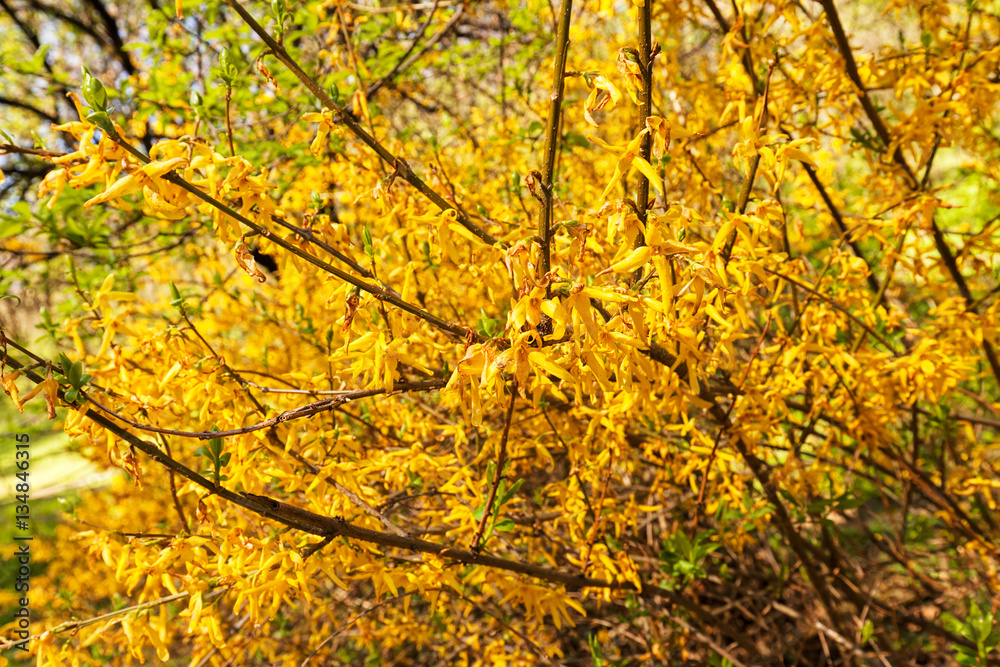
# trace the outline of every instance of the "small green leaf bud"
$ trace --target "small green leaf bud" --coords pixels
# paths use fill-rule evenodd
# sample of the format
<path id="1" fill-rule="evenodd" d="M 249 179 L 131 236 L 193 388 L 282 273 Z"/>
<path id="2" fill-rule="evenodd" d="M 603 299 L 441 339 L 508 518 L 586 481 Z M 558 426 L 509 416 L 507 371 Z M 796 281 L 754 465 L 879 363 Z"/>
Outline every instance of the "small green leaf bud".
<path id="1" fill-rule="evenodd" d="M 85 100 L 91 108 L 97 111 L 106 111 L 107 107 L 107 93 L 101 81 L 92 75 L 86 67 L 82 67 L 82 72 L 83 76 L 82 91 Z"/>

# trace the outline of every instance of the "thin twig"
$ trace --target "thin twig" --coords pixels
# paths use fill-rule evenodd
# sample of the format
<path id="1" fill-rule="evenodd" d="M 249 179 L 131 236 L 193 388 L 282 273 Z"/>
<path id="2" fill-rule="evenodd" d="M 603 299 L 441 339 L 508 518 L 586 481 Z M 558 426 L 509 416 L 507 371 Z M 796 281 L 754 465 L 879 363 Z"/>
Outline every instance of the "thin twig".
<path id="1" fill-rule="evenodd" d="M 553 193 L 556 156 L 560 146 L 559 134 L 561 110 L 564 91 L 566 62 L 569 44 L 569 31 L 572 9 L 572 0 L 562 0 L 559 12 L 559 19 L 556 40 L 552 90 L 550 96 L 550 107 L 545 132 L 544 164 L 542 175 L 542 208 L 538 224 L 539 250 L 539 279 L 544 281 L 551 268 L 551 226 L 553 210 Z"/>
<path id="2" fill-rule="evenodd" d="M 321 537 L 337 536 L 364 541 L 386 547 L 427 554 L 469 565 L 478 565 L 529 576 L 563 586 L 570 590 L 593 587 L 617 590 L 636 590 L 636 586 L 628 582 L 615 582 L 585 577 L 558 569 L 543 567 L 422 540 L 358 527 L 341 518 L 321 515 L 260 495 L 234 492 L 215 483 L 167 455 L 153 444 L 137 437 L 107 417 L 90 409 L 85 416 L 158 463 L 178 473 L 190 481 L 229 502 L 289 527 Z M 16 360 L 7 358 L 8 364 L 36 384 L 43 383 L 45 379 Z M 65 400 L 63 391 L 59 389 L 59 398 Z"/>
<path id="3" fill-rule="evenodd" d="M 884 294 L 872 268 L 872 263 L 863 252 L 858 244 L 852 237 L 840 211 L 831 198 L 812 166 L 805 162 L 801 162 L 802 167 L 816 188 L 841 233 L 841 237 L 845 240 L 856 256 L 864 262 L 868 271 L 866 278 L 870 289 L 878 299 L 877 303 L 885 305 Z"/>
<path id="4" fill-rule="evenodd" d="M 162 434 L 203 440 L 236 436 L 272 427 L 280 423 L 312 416 L 324 412 L 335 410 L 345 403 L 350 401 L 388 393 L 386 389 L 369 389 L 342 392 L 338 395 L 284 411 L 276 416 L 258 423 L 236 429 L 221 431 L 187 431 L 161 428 L 134 421 L 105 406 L 91 396 L 84 394 L 87 401 L 114 418 L 140 430 Z M 418 383 L 399 383 L 394 386 L 393 392 L 416 391 L 424 391 L 443 388 L 447 382 L 443 380 L 431 380 Z"/>
<path id="5" fill-rule="evenodd" d="M 231 156 L 235 157 L 236 153 L 235 152 L 233 140 L 230 109 L 231 105 L 231 100 L 232 90 L 231 86 L 227 86 L 227 90 L 225 98 L 225 112 L 226 132 L 229 146 L 231 152 Z"/>
<path id="6" fill-rule="evenodd" d="M 6 154 L 10 153 L 32 155 L 49 158 L 60 157 L 65 153 L 40 149 L 20 147 L 12 144 L 0 143 L 0 154 Z"/>
<path id="7" fill-rule="evenodd" d="M 766 268 L 762 269 L 768 273 L 793 284 L 815 295 L 819 298 L 847 316 L 865 331 L 889 350 L 896 358 L 901 354 L 896 350 L 894 346 L 887 341 L 869 326 L 848 310 L 834 301 L 829 297 L 820 293 L 813 288 L 797 280 L 779 272 Z"/>
<path id="8" fill-rule="evenodd" d="M 892 145 L 891 134 L 866 90 L 860 76 L 854 56 L 833 0 L 819 0 L 824 8 L 838 47 L 845 61 L 845 69 L 848 76 L 857 88 L 859 100 L 884 147 L 887 151 Z M 960 269 L 955 256 L 936 220 L 932 216 L 930 223 L 934 244 L 949 274 L 970 310 L 976 312 L 976 302 Z M 910 188 L 915 191 L 919 190 L 920 183 L 903 154 L 901 146 L 897 146 L 892 155 L 893 159 L 903 170 Z M 1000 384 L 1000 360 L 992 344 L 984 337 L 982 347 L 996 381 Z"/>
<path id="9" fill-rule="evenodd" d="M 448 322 L 404 301 L 387 289 L 371 285 L 305 252 L 278 236 L 191 184 L 174 171 L 161 176 L 163 179 L 180 187 L 203 201 L 210 204 L 252 230 L 266 238 L 272 243 L 299 257 L 311 264 L 357 287 L 382 301 L 386 301 L 400 309 L 410 313 L 457 337 L 464 339 L 470 337 L 477 341 L 482 338 L 472 329 Z M 136 149 L 115 132 L 108 136 L 143 163 L 149 163 L 151 158 Z"/>
<path id="10" fill-rule="evenodd" d="M 393 81 L 397 74 L 404 72 L 418 60 L 458 23 L 464 13 L 464 9 L 460 4 L 447 23 L 436 33 L 430 39 L 419 51 L 415 52 L 416 48 L 430 24 L 438 8 L 439 0 L 435 0 L 426 20 L 413 38 L 411 45 L 405 54 L 388 73 L 377 81 L 368 86 L 366 90 L 366 96 L 369 100 L 387 83 Z"/>
<path id="11" fill-rule="evenodd" d="M 760 152 L 755 147 L 755 152 L 751 160 L 739 194 L 736 209 L 738 215 L 745 214 L 754 182 L 755 182 L 760 161 Z M 756 142 L 762 130 L 766 130 L 769 95 L 771 76 L 776 65 L 776 61 L 771 61 L 768 67 L 767 78 L 763 97 L 761 114 L 756 125 L 754 140 Z M 725 264 L 729 261 L 737 236 L 737 230 L 733 229 L 727 241 L 722 254 Z"/>
<path id="12" fill-rule="evenodd" d="M 581 574 L 586 574 L 589 559 L 598 534 L 599 528 L 603 514 L 603 507 L 609 486 L 613 470 L 614 457 L 613 453 L 609 458 L 607 471 L 599 500 L 598 501 L 594 519 L 581 559 Z"/>
<path id="13" fill-rule="evenodd" d="M 380 521 L 390 532 L 402 536 L 408 536 L 408 533 L 391 521 L 385 513 L 374 507 L 344 485 L 339 483 L 333 477 L 326 475 L 322 479 L 347 498 L 353 504 Z M 312 475 L 317 475 L 321 472 L 320 468 L 309 461 L 298 451 L 288 448 L 287 454 L 306 467 Z M 269 440 L 273 448 L 273 453 L 280 455 L 286 453 L 286 449 L 277 436 L 271 431 Z"/>
<path id="14" fill-rule="evenodd" d="M 477 530 L 472 541 L 471 551 L 478 554 L 480 547 L 480 542 L 485 531 L 485 527 L 492 512 L 492 508 L 500 482 L 504 477 L 504 468 L 507 462 L 507 443 L 518 389 L 514 387 L 511 392 L 511 396 L 505 418 L 503 433 L 499 445 L 496 466 L 491 486 Z"/>
<path id="15" fill-rule="evenodd" d="M 64 622 L 38 635 L 29 637 L 27 641 L 37 640 L 48 636 L 60 634 L 71 631 L 76 632 L 83 628 L 127 615 L 131 613 L 151 609 L 162 605 L 180 601 L 190 597 L 191 593 L 186 590 L 181 592 L 123 608 L 90 618 Z M 232 584 L 225 584 L 203 594 L 203 601 L 208 601 L 223 594 Z M 12 647 L 23 640 L 12 639 L 0 644 L 0 650 L 5 650 Z"/>
<path id="16" fill-rule="evenodd" d="M 395 596 L 381 600 L 369 608 L 357 614 L 337 629 L 327 637 L 300 663 L 300 667 L 305 667 L 320 650 L 328 643 L 344 632 L 361 618 L 383 606 L 403 599 L 410 596 L 420 593 L 421 594 L 429 592 L 441 591 L 443 589 L 437 588 L 427 588 L 420 590 L 404 591 Z"/>
<path id="17" fill-rule="evenodd" d="M 704 503 L 704 498 L 709 474 L 714 463 L 724 430 L 720 429 L 716 436 L 702 479 L 696 503 L 692 531 L 692 538 L 697 532 L 699 520 Z M 768 312 L 767 320 L 748 361 L 738 385 L 739 390 L 743 388 L 747 377 L 758 355 L 770 325 L 773 312 Z M 741 396 L 735 395 L 726 413 L 727 419 L 730 418 Z"/>
<path id="18" fill-rule="evenodd" d="M 443 211 L 456 210 L 456 221 L 488 245 L 499 245 L 504 248 L 508 244 L 495 238 L 450 204 L 416 175 L 402 159 L 394 155 L 362 127 L 355 118 L 336 103 L 313 78 L 306 74 L 287 52 L 246 10 L 238 0 L 226 0 L 229 4 L 287 68 L 301 81 L 326 108 L 334 112 L 353 134 L 372 150 L 384 161 L 395 168 L 400 176 L 414 187 Z"/>

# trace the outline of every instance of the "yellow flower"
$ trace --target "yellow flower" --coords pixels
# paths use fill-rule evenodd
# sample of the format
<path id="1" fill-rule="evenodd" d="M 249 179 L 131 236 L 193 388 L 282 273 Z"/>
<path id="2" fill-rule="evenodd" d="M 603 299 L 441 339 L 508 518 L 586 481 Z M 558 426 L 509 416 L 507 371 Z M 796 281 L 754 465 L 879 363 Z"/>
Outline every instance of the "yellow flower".
<path id="1" fill-rule="evenodd" d="M 631 167 L 636 167 L 653 185 L 659 192 L 663 192 L 658 172 L 654 169 L 650 163 L 639 155 L 641 140 L 649 132 L 649 128 L 644 128 L 627 146 L 623 148 L 609 144 L 592 135 L 588 137 L 592 143 L 619 155 L 614 174 L 602 195 L 601 200 L 605 199 L 622 176 L 628 173 Z"/>
<path id="2" fill-rule="evenodd" d="M 110 274 L 105 278 L 94 299 L 93 308 L 103 310 L 109 308 L 112 301 L 132 301 L 136 299 L 136 295 L 128 292 L 112 291 L 115 280 L 114 274 Z"/>
<path id="3" fill-rule="evenodd" d="M 598 124 L 592 117 L 591 112 L 603 109 L 607 104 L 610 101 L 613 108 L 623 97 L 620 91 L 604 75 L 597 75 L 595 76 L 585 76 L 587 83 L 592 86 L 592 90 L 585 103 L 585 120 L 596 128 Z"/>
<path id="4" fill-rule="evenodd" d="M 154 179 L 158 179 L 176 168 L 186 166 L 187 162 L 186 158 L 180 157 L 161 161 L 154 161 L 141 167 L 138 171 L 132 173 L 117 181 L 100 194 L 85 202 L 84 208 L 122 197 L 141 190 L 145 187 L 150 186 L 157 187 Z"/>
<path id="5" fill-rule="evenodd" d="M 639 58 L 639 53 L 634 48 L 628 47 L 622 47 L 619 51 L 616 63 L 617 68 L 621 74 L 625 77 L 626 88 L 630 96 L 634 103 L 641 104 L 636 93 L 644 91 L 644 83 L 642 73 L 642 67 Z"/>
<path id="6" fill-rule="evenodd" d="M 303 121 L 310 123 L 318 123 L 317 134 L 310 146 L 310 150 L 314 156 L 321 157 L 325 151 L 328 141 L 328 137 L 335 124 L 332 117 L 332 113 L 328 110 L 324 110 L 321 112 L 314 112 L 306 113 L 301 117 Z"/>
<path id="7" fill-rule="evenodd" d="M 529 324 L 533 327 L 539 326 L 541 315 L 541 310 L 540 306 L 545 294 L 545 289 L 541 287 L 534 287 L 530 293 L 520 299 L 512 308 L 510 312 L 509 319 L 516 330 L 520 330 L 525 324 Z"/>
<path id="8" fill-rule="evenodd" d="M 661 159 L 669 146 L 671 138 L 671 124 L 664 118 L 656 116 L 651 116 L 646 119 L 646 126 L 653 138 L 652 149 L 652 154 L 655 159 Z"/>

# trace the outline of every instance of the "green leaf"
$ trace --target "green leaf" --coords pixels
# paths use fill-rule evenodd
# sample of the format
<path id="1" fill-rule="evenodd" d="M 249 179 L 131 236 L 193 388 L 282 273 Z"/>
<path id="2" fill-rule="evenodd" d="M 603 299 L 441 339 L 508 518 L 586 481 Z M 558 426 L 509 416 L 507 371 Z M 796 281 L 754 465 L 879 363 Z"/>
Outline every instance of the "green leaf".
<path id="1" fill-rule="evenodd" d="M 503 519 L 495 523 L 494 527 L 495 531 L 508 532 L 514 529 L 517 525 L 510 519 Z"/>
<path id="2" fill-rule="evenodd" d="M 42 44 L 35 52 L 33 56 L 25 68 L 28 73 L 39 73 L 43 69 L 47 53 L 51 46 L 51 44 Z"/>
<path id="3" fill-rule="evenodd" d="M 510 499 L 511 500 L 525 481 L 524 479 L 517 479 L 514 483 L 508 490 L 504 491 L 500 497 L 499 506 L 504 506 Z"/>
<path id="4" fill-rule="evenodd" d="M 604 667 L 603 653 L 598 639 L 596 633 L 593 633 L 588 636 L 588 646 L 590 650 L 592 661 L 594 667 Z"/>
<path id="5" fill-rule="evenodd" d="M 90 73 L 88 69 L 84 66 L 82 69 L 82 92 L 85 100 L 91 108 L 97 111 L 106 111 L 107 107 L 107 93 L 101 81 Z"/>
<path id="6" fill-rule="evenodd" d="M 503 320 L 489 317 L 484 309 L 481 308 L 481 316 L 478 321 L 480 334 L 487 338 L 491 338 L 493 337 L 502 330 L 501 324 L 503 323 Z"/>
<path id="7" fill-rule="evenodd" d="M 588 149 L 592 148 L 590 141 L 583 135 L 579 133 L 571 131 L 569 131 L 564 134 L 563 141 L 564 145 Z"/>
<path id="8" fill-rule="evenodd" d="M 238 70 L 233 61 L 232 54 L 228 48 L 223 48 L 219 56 L 220 79 L 229 87 L 232 87 L 235 82 L 238 75 Z"/>
<path id="9" fill-rule="evenodd" d="M 845 495 L 837 499 L 835 507 L 839 510 L 846 510 L 858 508 L 865 504 L 866 500 L 863 498 L 849 498 Z"/>
<path id="10" fill-rule="evenodd" d="M 82 361 L 77 361 L 72 364 L 67 374 L 67 378 L 72 386 L 78 388 L 80 384 L 80 382 L 83 372 L 83 366 Z"/>
<path id="11" fill-rule="evenodd" d="M 994 625 L 994 620 L 991 614 L 984 613 L 978 605 L 973 602 L 970 605 L 970 613 L 966 625 L 970 628 L 970 633 L 967 637 L 978 644 L 982 644 L 987 639 L 991 633 Z"/>
<path id="12" fill-rule="evenodd" d="M 364 247 L 364 251 L 370 260 L 374 258 L 373 242 L 369 228 L 366 224 L 362 231 Z"/>
<path id="13" fill-rule="evenodd" d="M 13 216 L 0 216 L 0 239 L 6 238 L 19 235 L 24 231 L 27 221 Z"/>
<path id="14" fill-rule="evenodd" d="M 222 438 L 211 438 L 209 442 L 208 446 L 213 455 L 213 458 L 218 459 L 221 453 L 222 449 Z"/>
<path id="15" fill-rule="evenodd" d="M 65 353 L 60 352 L 58 358 L 64 376 L 69 377 L 70 371 L 72 367 L 73 363 L 68 357 Z"/>
<path id="16" fill-rule="evenodd" d="M 871 637 L 874 631 L 874 626 L 871 620 L 866 620 L 861 630 L 860 639 L 862 644 L 866 644 Z"/>
<path id="17" fill-rule="evenodd" d="M 94 124 L 98 126 L 101 130 L 110 135 L 114 135 L 115 132 L 113 124 L 109 116 L 105 111 L 102 110 L 89 113 L 86 118 Z"/>

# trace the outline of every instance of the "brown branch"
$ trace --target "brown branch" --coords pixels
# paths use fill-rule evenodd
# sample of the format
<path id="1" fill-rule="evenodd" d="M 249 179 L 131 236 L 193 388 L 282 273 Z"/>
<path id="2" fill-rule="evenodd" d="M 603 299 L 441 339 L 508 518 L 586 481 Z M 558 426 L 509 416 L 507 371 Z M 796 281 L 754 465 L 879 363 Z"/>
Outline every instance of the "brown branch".
<path id="1" fill-rule="evenodd" d="M 774 519 L 805 571 L 810 583 L 819 595 L 822 605 L 833 628 L 843 634 L 840 616 L 837 612 L 827 581 L 821 575 L 814 560 L 810 557 L 808 546 L 793 524 L 787 509 L 778 494 L 778 490 L 765 463 L 750 451 L 741 434 L 735 433 L 728 414 L 717 403 L 713 403 L 709 413 L 715 420 L 730 436 L 730 441 L 736 448 L 740 455 L 762 487 L 769 502 L 774 508 Z"/>
<path id="2" fill-rule="evenodd" d="M 59 117 L 53 113 L 48 112 L 33 105 L 25 101 L 15 99 L 5 96 L 0 96 L 0 104 L 23 109 L 53 123 L 59 123 Z M 19 151 L 11 151 L 14 152 L 21 152 Z"/>
<path id="3" fill-rule="evenodd" d="M 438 32 L 434 34 L 420 50 L 415 52 L 416 47 L 428 28 L 438 7 L 439 0 L 435 0 L 427 19 L 413 39 L 412 44 L 404 55 L 388 73 L 366 88 L 366 96 L 369 100 L 386 84 L 392 82 L 395 77 L 406 70 L 416 62 L 458 24 L 463 15 L 464 9 L 460 4 L 449 20 Z"/>
<path id="4" fill-rule="evenodd" d="M 180 187 L 205 202 L 210 204 L 260 235 L 266 238 L 272 243 L 299 257 L 309 263 L 365 291 L 381 301 L 385 301 L 430 323 L 442 330 L 462 339 L 471 338 L 478 342 L 482 338 L 474 330 L 446 321 L 410 304 L 384 288 L 373 286 L 297 248 L 284 239 L 273 234 L 268 230 L 191 184 L 174 171 L 162 176 L 163 179 Z M 116 133 L 108 136 L 143 163 L 150 163 L 150 158 L 130 145 Z"/>
<path id="5" fill-rule="evenodd" d="M 379 156 L 382 160 L 395 168 L 400 176 L 409 183 L 443 211 L 455 210 L 457 222 L 487 244 L 506 247 L 506 243 L 497 239 L 476 224 L 464 214 L 451 205 L 413 172 L 405 161 L 389 152 L 385 147 L 362 127 L 354 117 L 333 101 L 317 82 L 302 70 L 286 51 L 246 10 L 238 0 L 226 0 L 229 4 L 250 28 L 254 31 L 273 53 L 306 87 L 328 109 L 334 112 L 350 131 Z"/>
<path id="6" fill-rule="evenodd" d="M 124 42 L 121 36 L 116 20 L 112 17 L 104 3 L 100 0 L 86 0 L 86 4 L 90 5 L 97 13 L 103 24 L 110 40 L 112 49 L 125 70 L 130 75 L 135 74 L 137 70 L 129 54 L 124 47 Z"/>
<path id="7" fill-rule="evenodd" d="M 542 175 L 542 208 L 538 224 L 539 250 L 539 279 L 544 281 L 551 268 L 551 227 L 553 212 L 553 186 L 556 157 L 560 144 L 559 130 L 565 80 L 566 63 L 569 44 L 569 30 L 572 11 L 572 0 L 562 0 L 559 12 L 555 58 L 553 69 L 553 85 L 550 97 L 550 107 L 545 132 L 544 163 Z"/>
<path id="8" fill-rule="evenodd" d="M 742 35 L 744 44 L 748 44 L 743 49 L 741 59 L 744 69 L 751 81 L 752 85 L 752 90 L 755 100 L 758 94 L 759 81 L 753 67 L 752 56 L 750 52 L 748 41 L 744 26 Z M 723 33 L 727 33 L 732 29 L 729 23 L 723 16 L 714 0 L 705 0 L 719 27 Z"/>
<path id="9" fill-rule="evenodd" d="M 0 143 L 0 154 L 6 154 L 10 153 L 32 155 L 49 158 L 60 157 L 66 154 L 65 153 L 40 149 L 20 147 L 12 144 Z M 4 102 L 1 98 L 0 102 Z"/>
<path id="10" fill-rule="evenodd" d="M 878 281 L 874 275 L 871 262 L 864 254 L 855 240 L 851 236 L 842 215 L 837 207 L 833 202 L 814 169 L 808 163 L 802 162 L 801 164 L 823 200 L 841 233 L 842 237 L 847 243 L 855 255 L 864 262 L 868 270 L 867 280 L 869 287 L 878 299 L 877 303 L 885 304 L 884 294 Z"/>
<path id="11" fill-rule="evenodd" d="M 480 549 L 480 542 L 483 536 L 487 522 L 492 512 L 492 508 L 500 482 L 504 477 L 504 468 L 507 462 L 507 445 L 517 393 L 516 385 L 511 391 L 511 395 L 505 418 L 503 433 L 499 445 L 496 465 L 494 476 L 481 519 L 473 539 L 471 549 L 473 553 L 478 553 Z"/>
<path id="12" fill-rule="evenodd" d="M 948 87 L 938 95 L 939 99 L 951 99 L 956 82 L 964 71 L 966 55 L 969 51 L 969 44 L 972 20 L 975 12 L 969 10 L 965 28 L 965 35 L 957 67 L 951 71 L 951 80 Z M 920 189 L 925 190 L 929 187 L 931 172 L 937 154 L 942 142 L 943 137 L 939 130 L 935 130 L 935 141 L 926 162 L 923 176 L 920 183 Z M 942 119 L 946 119 L 953 111 L 949 108 L 943 112 Z"/>
<path id="13" fill-rule="evenodd" d="M 779 278 L 795 285 L 813 294 L 839 311 L 846 315 L 866 332 L 873 337 L 890 351 L 894 356 L 899 357 L 900 353 L 892 345 L 855 315 L 845 308 L 837 303 L 829 297 L 817 291 L 813 288 L 797 280 L 779 272 L 764 267 L 764 271 Z"/>
<path id="14" fill-rule="evenodd" d="M 289 223 L 282 218 L 272 214 L 271 219 L 279 225 L 295 233 L 310 243 L 322 249 L 330 254 L 340 261 L 348 265 L 352 269 L 364 277 L 371 279 L 375 277 L 369 271 L 348 256 L 334 248 L 313 234 L 310 230 L 298 227 Z"/>
<path id="15" fill-rule="evenodd" d="M 646 0 L 639 9 L 639 61 L 642 72 L 643 87 L 639 96 L 639 132 L 646 128 L 646 121 L 652 110 L 652 84 L 653 46 L 651 34 L 651 5 L 654 0 Z M 649 199 L 649 179 L 640 172 L 637 187 L 636 205 L 638 217 L 642 223 L 646 224 Z M 652 135 L 647 132 L 641 140 L 639 157 L 648 162 L 650 158 L 652 145 Z M 645 240 L 641 232 L 636 236 L 635 247 L 645 245 Z M 637 280 L 641 272 L 637 271 L 635 275 Z"/>
<path id="16" fill-rule="evenodd" d="M 838 47 L 845 61 L 846 73 L 858 89 L 858 96 L 864 110 L 885 148 L 890 149 L 892 136 L 867 93 L 859 74 L 856 62 L 833 0 L 819 0 L 824 8 Z M 935 219 L 931 218 L 930 225 L 935 246 L 948 272 L 970 310 L 977 314 L 976 304 L 967 283 L 958 266 L 956 258 Z M 907 177 L 910 188 L 915 191 L 920 188 L 920 184 L 898 145 L 893 153 L 893 159 L 903 170 Z M 984 337 L 983 349 L 996 381 L 1000 384 L 1000 360 L 992 344 Z"/>
<path id="17" fill-rule="evenodd" d="M 353 538 L 387 547 L 392 547 L 431 555 L 471 565 L 479 565 L 530 576 L 545 581 L 562 585 L 571 591 L 588 587 L 633 591 L 637 588 L 629 582 L 612 582 L 568 573 L 557 569 L 541 567 L 412 538 L 357 527 L 340 518 L 323 516 L 262 496 L 250 494 L 236 494 L 214 483 L 166 455 L 152 444 L 138 438 L 102 415 L 88 412 L 86 417 L 100 425 L 162 465 L 226 500 L 290 527 L 326 538 L 321 544 L 329 542 L 329 538 L 338 536 Z M 689 611 L 706 624 L 715 627 L 729 635 L 748 652 L 754 653 L 759 650 L 746 635 L 732 628 L 727 627 L 714 615 L 696 602 L 656 586 L 646 586 L 639 594 L 645 598 L 663 598 Z M 36 383 L 41 383 L 43 378 L 16 361 L 5 357 L 5 361 Z M 58 395 L 64 399 L 61 388 Z"/>
<path id="18" fill-rule="evenodd" d="M 173 470 L 168 469 L 169 484 L 175 510 L 176 510 L 182 523 L 182 531 L 190 531 L 190 526 L 185 512 L 177 494 L 177 489 L 175 479 L 175 474 Z M 169 445 L 166 439 L 161 434 L 160 441 L 168 456 L 172 456 Z"/>
<path id="19" fill-rule="evenodd" d="M 845 61 L 845 67 L 846 73 L 856 87 L 859 100 L 869 120 L 872 124 L 884 147 L 888 149 L 891 145 L 891 138 L 890 133 L 874 104 L 860 76 L 854 56 L 833 0 L 818 0 L 823 7 L 833 32 L 836 43 L 841 54 Z M 911 188 L 915 189 L 918 185 L 917 180 L 902 154 L 901 148 L 897 147 L 893 155 L 893 159 L 905 172 L 910 182 Z"/>
<path id="20" fill-rule="evenodd" d="M 66 12 L 37 0 L 28 0 L 28 3 L 35 12 L 42 12 L 67 23 L 89 36 L 100 45 L 104 45 L 106 41 L 93 24 L 88 21 L 83 21 L 79 16 Z"/>
<path id="21" fill-rule="evenodd" d="M 760 161 L 760 153 L 757 149 L 751 160 L 738 197 L 736 212 L 740 215 L 745 214 L 754 182 L 755 182 Z M 762 105 L 761 113 L 755 131 L 755 143 L 762 129 L 766 129 L 768 105 L 771 76 L 776 65 L 776 61 L 772 60 L 769 64 Z M 737 236 L 737 232 L 734 228 L 727 241 L 722 254 L 725 264 L 729 261 Z"/>
<path id="22" fill-rule="evenodd" d="M 543 567 L 483 554 L 419 539 L 358 527 L 341 518 L 319 515 L 292 505 L 263 496 L 248 493 L 238 494 L 216 484 L 167 455 L 153 444 L 140 439 L 104 415 L 89 410 L 85 416 L 166 468 L 173 470 L 195 484 L 236 505 L 292 528 L 322 537 L 342 537 L 355 539 L 387 547 L 427 554 L 470 565 L 479 565 L 525 575 L 564 586 L 571 591 L 590 587 L 617 590 L 635 590 L 635 586 L 627 582 L 614 582 L 581 576 L 556 569 Z M 44 382 L 43 378 L 16 360 L 8 358 L 6 363 L 37 384 Z M 61 389 L 58 395 L 65 400 Z"/>
<path id="23" fill-rule="evenodd" d="M 88 401 L 105 413 L 135 428 L 149 432 L 203 440 L 236 436 L 268 428 L 289 421 L 309 417 L 320 413 L 337 410 L 343 403 L 388 393 L 386 389 L 368 389 L 342 392 L 339 395 L 306 404 L 283 412 L 273 417 L 249 426 L 223 431 L 187 431 L 161 428 L 134 421 L 103 405 L 91 396 L 83 394 Z M 396 383 L 392 392 L 423 391 L 443 388 L 447 381 L 437 379 L 416 383 Z"/>

